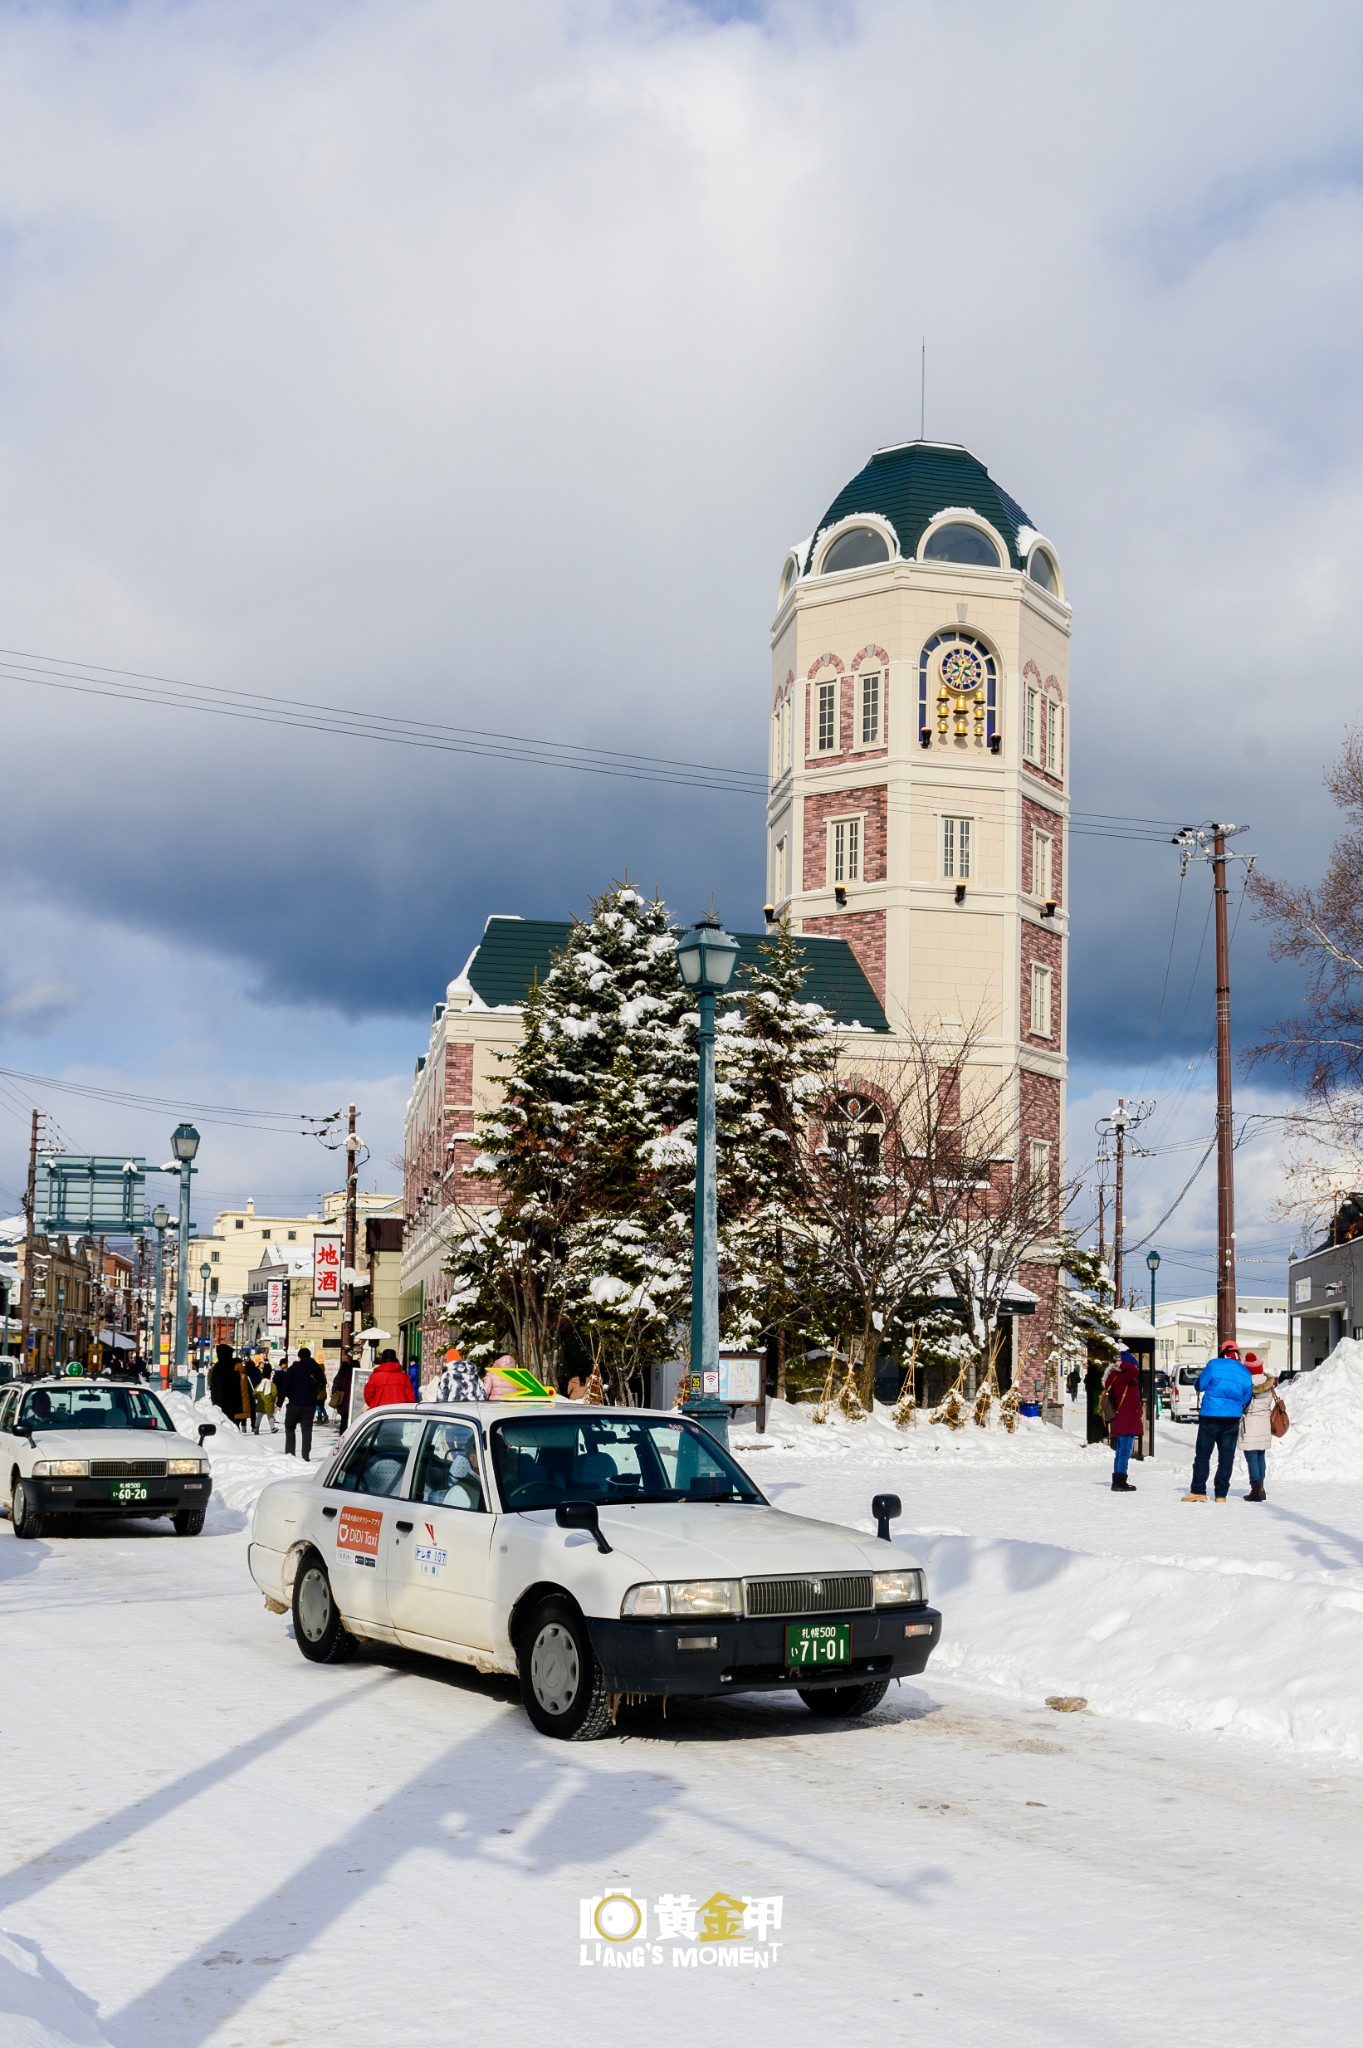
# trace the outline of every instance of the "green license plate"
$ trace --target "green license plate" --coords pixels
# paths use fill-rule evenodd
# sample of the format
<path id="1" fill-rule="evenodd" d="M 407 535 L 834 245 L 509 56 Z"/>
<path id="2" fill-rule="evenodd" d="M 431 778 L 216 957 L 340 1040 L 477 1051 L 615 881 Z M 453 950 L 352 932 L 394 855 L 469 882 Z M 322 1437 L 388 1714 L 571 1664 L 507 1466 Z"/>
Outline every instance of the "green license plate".
<path id="1" fill-rule="evenodd" d="M 801 1623 L 788 1626 L 786 1632 L 786 1665 L 793 1671 L 849 1664 L 851 1660 L 850 1622 L 834 1623 Z"/>
<path id="2" fill-rule="evenodd" d="M 145 1482 L 133 1480 L 110 1481 L 110 1496 L 115 1502 L 124 1503 L 145 1501 L 149 1499 L 149 1487 Z"/>

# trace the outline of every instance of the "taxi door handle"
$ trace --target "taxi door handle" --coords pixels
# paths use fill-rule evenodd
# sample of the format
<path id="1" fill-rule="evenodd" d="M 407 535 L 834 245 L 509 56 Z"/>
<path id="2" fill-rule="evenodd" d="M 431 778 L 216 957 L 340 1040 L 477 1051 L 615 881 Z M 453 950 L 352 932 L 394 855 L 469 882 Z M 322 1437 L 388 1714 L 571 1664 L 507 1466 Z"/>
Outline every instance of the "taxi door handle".
<path id="1" fill-rule="evenodd" d="M 414 1526 L 412 1522 L 408 1521 L 398 1520 L 395 1525 L 398 1532 L 405 1533 L 411 1533 Z"/>
<path id="2" fill-rule="evenodd" d="M 330 1518 L 334 1518 L 338 1512 L 336 1506 L 324 1506 L 322 1511 L 324 1516 Z"/>

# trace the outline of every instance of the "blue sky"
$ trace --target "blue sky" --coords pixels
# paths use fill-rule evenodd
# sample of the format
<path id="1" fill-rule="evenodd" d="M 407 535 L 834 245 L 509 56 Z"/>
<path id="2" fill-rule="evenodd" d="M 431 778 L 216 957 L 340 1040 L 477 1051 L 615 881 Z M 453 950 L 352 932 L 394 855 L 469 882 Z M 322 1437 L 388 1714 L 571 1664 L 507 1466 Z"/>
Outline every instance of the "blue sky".
<path id="1" fill-rule="evenodd" d="M 1363 515 L 1363 420 L 1355 371 L 1363 324 L 1363 23 L 1342 4 L 1246 21 L 1241 8 L 945 7 L 899 0 L 751 7 L 533 0 L 495 11 L 408 1 L 129 5 L 0 12 L 0 645 L 174 677 L 736 766 L 763 765 L 769 622 L 781 558 L 873 448 L 917 429 L 918 336 L 928 334 L 928 431 L 970 444 L 1060 548 L 1074 605 L 1074 799 L 1087 812 L 1250 820 L 1249 845 L 1273 872 L 1309 877 L 1335 829 L 1318 779 L 1359 705 L 1353 666 Z M 564 915 L 623 870 L 688 914 L 714 893 L 732 923 L 755 926 L 763 888 L 761 807 L 742 800 L 264 730 L 5 684 L 0 1064 L 248 1107 L 365 1105 L 375 1178 L 391 1183 L 406 1084 L 436 1000 L 492 910 Z M 1172 849 L 1075 839 L 1071 1002 L 1075 1167 L 1098 1104 L 1120 1092 L 1158 1094 L 1161 1147 L 1132 1171 L 1136 1222 L 1154 1223 L 1186 1177 L 1183 1147 L 1207 1129 L 1205 875 L 1179 886 Z M 205 1147 L 204 1197 L 309 1204 L 326 1176 L 316 1146 L 223 1127 Z M 1236 934 L 1237 1027 L 1246 1042 L 1296 994 L 1247 916 Z M 1272 1141 L 1243 1154 L 1244 1241 L 1272 1262 L 1285 1240 Z M 158 1119 L 45 1096 L 79 1145 L 158 1149 Z M 0 1205 L 19 1185 L 29 1087 L 0 1088 Z M 1168 1241 L 1195 1284 L 1212 1227 L 1210 1180 L 1185 1201 Z M 1247 1106 L 1281 1106 L 1273 1081 L 1257 1076 Z"/>

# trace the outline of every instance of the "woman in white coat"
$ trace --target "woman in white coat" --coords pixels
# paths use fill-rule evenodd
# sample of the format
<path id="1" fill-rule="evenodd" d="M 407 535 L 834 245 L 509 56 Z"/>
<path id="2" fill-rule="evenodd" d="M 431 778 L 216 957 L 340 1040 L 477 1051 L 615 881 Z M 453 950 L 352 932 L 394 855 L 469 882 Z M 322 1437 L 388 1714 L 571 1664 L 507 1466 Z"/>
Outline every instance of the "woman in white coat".
<path id="1" fill-rule="evenodd" d="M 1249 1493 L 1244 1498 L 1249 1501 L 1262 1501 L 1266 1499 L 1265 1487 L 1266 1453 L 1272 1442 L 1271 1418 L 1276 1399 L 1276 1384 L 1253 1353 L 1248 1353 L 1244 1361 L 1252 1377 L 1254 1391 L 1240 1423 L 1240 1444 L 1245 1454 L 1251 1484 Z"/>

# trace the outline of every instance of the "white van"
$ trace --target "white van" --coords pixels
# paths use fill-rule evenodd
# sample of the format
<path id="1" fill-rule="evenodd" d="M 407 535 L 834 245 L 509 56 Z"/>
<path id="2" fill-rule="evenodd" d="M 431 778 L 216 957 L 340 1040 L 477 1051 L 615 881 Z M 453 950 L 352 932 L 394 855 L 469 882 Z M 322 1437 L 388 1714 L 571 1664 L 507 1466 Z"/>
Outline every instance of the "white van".
<path id="1" fill-rule="evenodd" d="M 1171 1414 L 1175 1421 L 1197 1421 L 1200 1410 L 1200 1398 L 1198 1390 L 1198 1383 L 1203 1366 L 1178 1366 L 1173 1376 Z"/>

